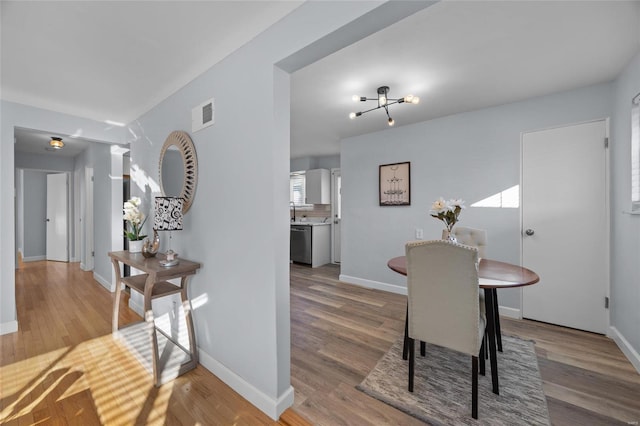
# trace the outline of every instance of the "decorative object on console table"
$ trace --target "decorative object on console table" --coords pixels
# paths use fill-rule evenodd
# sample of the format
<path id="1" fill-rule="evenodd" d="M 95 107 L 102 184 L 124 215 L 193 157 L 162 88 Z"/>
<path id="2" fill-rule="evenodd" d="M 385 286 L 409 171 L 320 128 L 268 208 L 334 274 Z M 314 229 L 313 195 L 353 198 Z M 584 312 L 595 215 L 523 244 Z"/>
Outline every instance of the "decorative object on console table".
<path id="1" fill-rule="evenodd" d="M 460 211 L 465 208 L 463 199 L 451 199 L 447 201 L 442 197 L 441 197 L 433 203 L 430 212 L 429 212 L 431 216 L 440 220 L 445 224 L 445 228 L 442 233 L 442 239 L 456 242 L 456 238 L 452 233 L 453 226 L 458 222 Z"/>
<path id="2" fill-rule="evenodd" d="M 146 235 L 141 235 L 142 227 L 146 221 L 146 217 L 139 209 L 141 202 L 140 197 L 133 197 L 124 203 L 123 208 L 123 218 L 127 223 L 128 231 L 125 227 L 124 233 L 129 241 L 129 252 L 134 253 L 140 253 L 142 250 L 143 241 Z"/>
<path id="3" fill-rule="evenodd" d="M 168 267 L 177 265 L 179 262 L 177 255 L 171 248 L 171 231 L 182 230 L 183 226 L 182 222 L 183 218 L 183 199 L 176 197 L 155 197 L 154 229 L 158 231 L 169 231 L 169 248 L 165 254 L 166 259 L 159 262 L 161 266 Z"/>
<path id="4" fill-rule="evenodd" d="M 397 206 L 410 205 L 410 162 L 381 165 L 379 167 L 379 206 Z"/>
<path id="5" fill-rule="evenodd" d="M 150 240 L 148 237 L 143 240 L 142 253 L 145 258 L 155 257 L 159 249 L 160 244 L 160 240 L 159 235 L 155 228 L 153 231 L 153 240 Z"/>

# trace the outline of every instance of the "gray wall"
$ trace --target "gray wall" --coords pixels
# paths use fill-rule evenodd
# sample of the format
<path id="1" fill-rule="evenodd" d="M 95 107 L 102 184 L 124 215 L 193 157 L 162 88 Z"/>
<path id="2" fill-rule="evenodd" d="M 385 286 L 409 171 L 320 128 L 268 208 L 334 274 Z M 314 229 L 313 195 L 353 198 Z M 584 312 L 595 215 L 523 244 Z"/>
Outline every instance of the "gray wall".
<path id="1" fill-rule="evenodd" d="M 614 84 L 614 112 L 612 120 L 611 133 L 612 140 L 611 151 L 612 188 L 611 199 L 611 218 L 612 222 L 611 247 L 611 322 L 621 343 L 623 337 L 635 352 L 637 358 L 640 351 L 640 216 L 623 213 L 630 211 L 631 193 L 630 165 L 631 139 L 631 98 L 640 92 L 640 54 L 638 54 L 626 68 Z M 640 372 L 640 359 L 636 358 L 636 367 Z"/>
<path id="2" fill-rule="evenodd" d="M 23 221 L 24 227 L 24 248 L 23 255 L 26 261 L 31 258 L 43 258 L 46 254 L 46 221 L 47 175 L 49 173 L 33 170 L 25 170 L 23 175 L 24 191 L 24 217 Z"/>
<path id="3" fill-rule="evenodd" d="M 173 233 L 172 248 L 186 258 L 202 262 L 203 268 L 192 280 L 190 296 L 195 302 L 194 316 L 201 363 L 251 402 L 275 418 L 293 402 L 290 381 L 289 272 L 288 254 L 289 246 L 289 75 L 273 64 L 279 64 L 289 71 L 302 67 L 388 24 L 405 16 L 401 13 L 378 13 L 355 24 L 353 20 L 380 5 L 372 2 L 305 2 L 299 8 L 138 119 L 132 127 L 132 133 L 139 136 L 131 142 L 131 167 L 141 169 L 138 175 L 132 174 L 132 195 L 140 195 L 147 210 L 159 192 L 157 167 L 160 148 L 170 131 L 190 129 L 191 109 L 206 99 L 215 97 L 216 123 L 192 135 L 199 163 L 198 185 L 193 205 L 184 218 L 184 231 Z M 424 7 L 429 3 L 389 2 L 389 8 L 395 10 Z M 247 221 L 245 213 L 254 209 L 257 204 L 261 211 L 260 221 Z M 254 99 L 251 103 L 242 102 L 247 97 Z"/>
<path id="4" fill-rule="evenodd" d="M 340 155 L 333 155 L 331 156 L 323 156 L 303 157 L 292 159 L 290 161 L 290 171 L 292 172 L 312 169 L 316 169 L 321 168 L 330 170 L 334 168 L 340 168 Z"/>
<path id="5" fill-rule="evenodd" d="M 16 152 L 15 155 L 15 167 L 18 168 L 54 171 L 73 171 L 74 167 L 74 157 L 68 157 L 30 153 Z"/>
<path id="6" fill-rule="evenodd" d="M 518 184 L 520 180 L 520 140 L 522 132 L 611 116 L 611 84 L 602 84 L 582 89 L 451 116 L 344 140 L 341 145 L 342 201 L 343 205 L 341 273 L 344 279 L 365 284 L 388 284 L 397 291 L 406 291 L 405 279 L 386 267 L 387 259 L 404 254 L 404 243 L 415 238 L 415 228 L 423 228 L 425 239 L 441 238 L 442 223 L 429 215 L 430 204 L 439 197 L 464 199 L 468 205 Z M 467 226 L 486 229 L 489 237 L 487 257 L 518 264 L 520 260 L 520 209 L 466 208 L 460 218 L 460 223 Z M 378 165 L 411 161 L 411 207 L 379 207 L 378 202 Z M 520 290 L 501 291 L 500 305 L 520 310 Z"/>

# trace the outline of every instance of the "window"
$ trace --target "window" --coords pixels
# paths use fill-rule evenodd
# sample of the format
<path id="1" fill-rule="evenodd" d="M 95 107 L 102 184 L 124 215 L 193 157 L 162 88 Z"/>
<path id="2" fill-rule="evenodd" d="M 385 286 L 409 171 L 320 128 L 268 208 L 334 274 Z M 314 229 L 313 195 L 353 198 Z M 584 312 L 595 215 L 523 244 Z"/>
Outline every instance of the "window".
<path id="1" fill-rule="evenodd" d="M 636 212 L 640 213 L 640 93 L 632 99 L 631 125 L 632 129 L 631 134 L 631 163 L 632 195 L 631 199 L 632 203 L 631 208 L 632 212 Z"/>
<path id="2" fill-rule="evenodd" d="M 306 182 L 305 177 L 305 172 L 295 172 L 290 174 L 290 202 L 293 202 L 295 206 L 301 206 L 305 204 L 305 186 Z"/>

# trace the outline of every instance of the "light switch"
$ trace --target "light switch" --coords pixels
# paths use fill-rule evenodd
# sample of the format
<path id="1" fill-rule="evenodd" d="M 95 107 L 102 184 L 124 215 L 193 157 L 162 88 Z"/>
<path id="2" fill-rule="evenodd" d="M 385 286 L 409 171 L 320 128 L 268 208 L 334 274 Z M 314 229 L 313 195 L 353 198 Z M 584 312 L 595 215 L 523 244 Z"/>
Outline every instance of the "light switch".
<path id="1" fill-rule="evenodd" d="M 421 228 L 416 228 L 415 233 L 415 238 L 420 240 L 423 239 L 423 229 Z"/>

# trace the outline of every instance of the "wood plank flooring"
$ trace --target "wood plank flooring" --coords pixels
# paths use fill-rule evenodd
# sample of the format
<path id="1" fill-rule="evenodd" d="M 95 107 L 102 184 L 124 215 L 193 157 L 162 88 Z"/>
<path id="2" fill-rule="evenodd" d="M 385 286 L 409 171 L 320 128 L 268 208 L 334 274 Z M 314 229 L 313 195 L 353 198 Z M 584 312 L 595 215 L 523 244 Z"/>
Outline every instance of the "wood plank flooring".
<path id="1" fill-rule="evenodd" d="M 356 390 L 355 386 L 360 383 L 381 357 L 403 333 L 406 297 L 375 290 L 365 289 L 338 282 L 339 268 L 331 265 L 313 269 L 293 264 L 291 271 L 292 384 L 296 390 L 294 409 L 312 423 L 318 425 L 414 425 L 422 423 Z M 534 341 L 552 425 L 625 425 L 640 423 L 640 376 L 613 341 L 604 336 L 532 321 L 501 318 L 502 332 Z"/>
<path id="2" fill-rule="evenodd" d="M 417 425 L 422 423 L 356 390 L 356 386 L 402 333 L 406 300 L 403 296 L 353 286 L 338 282 L 339 267 L 329 265 L 313 269 L 297 265 L 291 265 L 291 380 L 296 391 L 293 410 L 287 410 L 278 423 L 271 420 L 201 366 L 166 385 L 155 388 L 149 375 L 128 350 L 111 337 L 110 320 L 113 297 L 75 264 L 51 262 L 24 263 L 16 272 L 16 294 L 20 331 L 0 337 L 0 424 L 156 425 L 332 425 Z M 504 318 L 502 322 L 503 332 L 534 340 L 553 425 L 596 425 L 629 424 L 640 420 L 640 377 L 613 342 L 606 337 L 530 321 L 517 321 Z M 122 300 L 120 324 L 141 320 Z"/>

